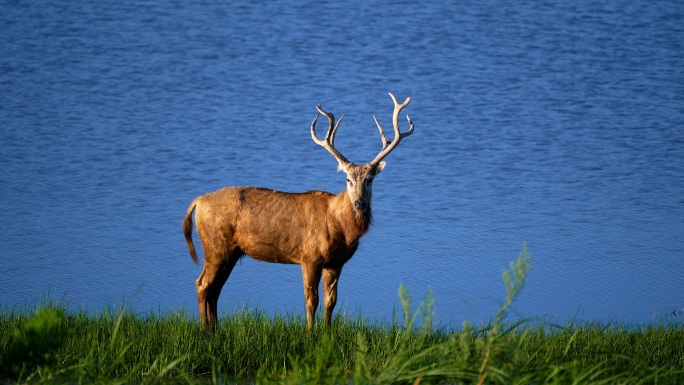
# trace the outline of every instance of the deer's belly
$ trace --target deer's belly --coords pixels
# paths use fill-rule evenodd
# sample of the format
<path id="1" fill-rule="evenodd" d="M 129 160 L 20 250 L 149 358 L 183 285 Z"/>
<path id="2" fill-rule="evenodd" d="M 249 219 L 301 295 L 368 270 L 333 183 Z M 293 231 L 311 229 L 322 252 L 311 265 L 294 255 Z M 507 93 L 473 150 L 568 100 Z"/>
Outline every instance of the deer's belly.
<path id="1" fill-rule="evenodd" d="M 243 251 L 249 256 L 256 260 L 273 263 L 294 264 L 299 264 L 300 262 L 298 256 L 289 255 L 289 253 L 284 253 L 280 250 L 272 245 L 266 244 L 253 244 L 243 247 Z"/>

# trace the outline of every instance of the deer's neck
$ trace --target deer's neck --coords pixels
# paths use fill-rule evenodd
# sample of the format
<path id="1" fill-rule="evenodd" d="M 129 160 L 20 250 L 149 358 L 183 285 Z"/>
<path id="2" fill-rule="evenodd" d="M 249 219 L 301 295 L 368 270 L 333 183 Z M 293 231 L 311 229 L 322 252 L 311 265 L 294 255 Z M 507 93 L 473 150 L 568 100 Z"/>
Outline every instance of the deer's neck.
<path id="1" fill-rule="evenodd" d="M 368 207 L 364 212 L 360 212 L 354 209 L 353 204 L 350 200 L 345 190 L 334 197 L 331 211 L 344 235 L 345 240 L 349 244 L 355 242 L 367 232 L 370 226 L 372 219 L 370 203 L 368 201 Z"/>

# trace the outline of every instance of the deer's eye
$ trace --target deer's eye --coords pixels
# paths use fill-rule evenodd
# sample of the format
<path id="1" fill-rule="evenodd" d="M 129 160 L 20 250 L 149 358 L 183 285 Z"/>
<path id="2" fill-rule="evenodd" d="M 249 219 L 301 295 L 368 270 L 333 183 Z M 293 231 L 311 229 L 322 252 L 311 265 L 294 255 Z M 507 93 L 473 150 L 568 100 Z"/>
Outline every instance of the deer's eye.
<path id="1" fill-rule="evenodd" d="M 347 179 L 347 183 L 351 185 L 352 185 L 352 183 L 350 179 Z"/>

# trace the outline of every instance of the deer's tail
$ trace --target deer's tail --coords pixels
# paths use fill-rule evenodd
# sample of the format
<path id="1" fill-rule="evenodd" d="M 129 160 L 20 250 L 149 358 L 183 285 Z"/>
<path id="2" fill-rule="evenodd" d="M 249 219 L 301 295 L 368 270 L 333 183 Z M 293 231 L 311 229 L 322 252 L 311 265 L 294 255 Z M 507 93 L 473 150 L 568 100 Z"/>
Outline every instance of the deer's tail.
<path id="1" fill-rule="evenodd" d="M 186 217 L 183 222 L 183 230 L 184 234 L 190 254 L 195 264 L 199 266 L 199 261 L 197 255 L 192 239 L 192 231 L 193 225 L 192 218 L 192 214 L 197 204 L 199 197 L 193 201 L 187 211 Z"/>

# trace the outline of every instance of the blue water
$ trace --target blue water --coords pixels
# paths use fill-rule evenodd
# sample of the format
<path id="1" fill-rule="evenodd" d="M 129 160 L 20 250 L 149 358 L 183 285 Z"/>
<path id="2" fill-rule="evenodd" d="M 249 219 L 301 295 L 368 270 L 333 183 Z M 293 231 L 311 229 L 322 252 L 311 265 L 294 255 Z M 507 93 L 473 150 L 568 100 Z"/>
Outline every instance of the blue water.
<path id="1" fill-rule="evenodd" d="M 436 314 L 443 322 L 480 321 L 494 315 L 506 294 L 501 274 L 526 242 L 533 259 L 531 275 L 513 308 L 513 315 L 564 322 L 570 317 L 647 323 L 655 317 L 684 318 L 684 294 L 684 3 L 679 1 L 461 2 L 274 2 L 35 1 L 0 2 L 0 259 L 0 299 L 11 307 L 35 302 L 49 290 L 76 305 L 96 310 L 106 302 L 132 301 L 141 311 L 184 307 L 196 312 L 195 280 L 202 270 L 191 262 L 180 227 L 188 205 L 197 196 L 227 186 L 259 186 L 295 192 L 317 189 L 337 193 L 345 188 L 345 175 L 337 172 L 334 158 L 310 139 L 309 128 L 318 104 L 339 116 L 345 114 L 335 146 L 354 163 L 367 163 L 381 150 L 373 114 L 388 130 L 393 106 L 387 92 L 413 100 L 405 110 L 415 123 L 415 132 L 385 159 L 388 164 L 373 186 L 374 225 L 341 275 L 338 310 L 384 318 L 391 316 L 401 281 L 420 299 L 430 285 L 435 292 Z M 257 262 L 245 257 L 221 292 L 219 311 L 232 311 L 246 304 L 272 312 L 305 312 L 300 267 Z"/>

